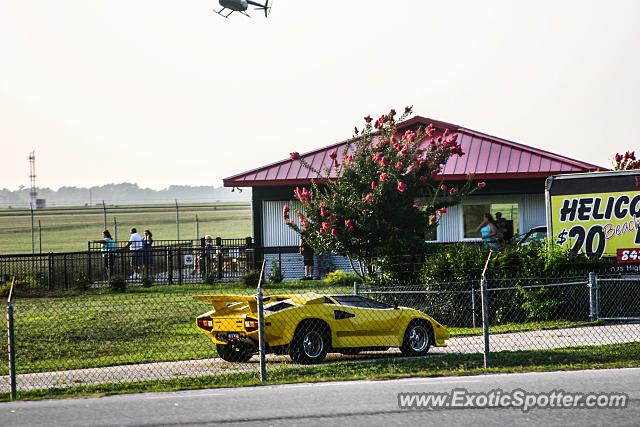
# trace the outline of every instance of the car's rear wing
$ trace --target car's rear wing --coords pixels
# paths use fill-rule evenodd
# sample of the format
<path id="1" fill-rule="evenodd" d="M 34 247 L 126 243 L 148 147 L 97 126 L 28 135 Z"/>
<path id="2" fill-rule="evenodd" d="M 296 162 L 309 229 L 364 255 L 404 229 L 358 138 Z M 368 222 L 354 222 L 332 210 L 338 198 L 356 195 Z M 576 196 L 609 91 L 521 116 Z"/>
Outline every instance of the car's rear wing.
<path id="1" fill-rule="evenodd" d="M 211 303 L 215 311 L 229 310 L 233 310 L 236 305 L 240 308 L 242 306 L 248 304 L 251 311 L 256 313 L 257 309 L 257 301 L 255 295 L 193 295 L 192 298 L 196 301 L 205 301 Z"/>
<path id="2" fill-rule="evenodd" d="M 235 305 L 239 308 L 247 304 L 252 312 L 257 312 L 257 301 L 255 295 L 195 295 L 191 297 L 197 301 L 205 301 L 211 303 L 215 311 L 229 310 L 233 310 Z M 296 303 L 301 305 L 318 304 L 323 303 L 325 299 L 324 295 L 313 293 L 307 293 L 303 294 L 275 295 L 269 296 L 265 294 L 264 299 L 265 303 L 290 299 Z"/>

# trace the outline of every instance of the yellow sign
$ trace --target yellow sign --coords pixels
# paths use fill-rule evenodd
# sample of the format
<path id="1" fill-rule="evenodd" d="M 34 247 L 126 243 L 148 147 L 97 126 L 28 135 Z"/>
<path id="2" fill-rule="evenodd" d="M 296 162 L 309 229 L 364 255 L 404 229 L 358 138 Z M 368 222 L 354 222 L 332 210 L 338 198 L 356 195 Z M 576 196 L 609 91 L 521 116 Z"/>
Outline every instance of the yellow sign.
<path id="1" fill-rule="evenodd" d="M 630 248 L 637 248 L 640 244 L 640 191 L 628 191 L 624 192 L 560 195 L 551 197 L 551 237 L 558 245 L 565 246 L 569 245 L 573 252 L 582 252 L 590 256 L 616 256 L 617 249 Z"/>

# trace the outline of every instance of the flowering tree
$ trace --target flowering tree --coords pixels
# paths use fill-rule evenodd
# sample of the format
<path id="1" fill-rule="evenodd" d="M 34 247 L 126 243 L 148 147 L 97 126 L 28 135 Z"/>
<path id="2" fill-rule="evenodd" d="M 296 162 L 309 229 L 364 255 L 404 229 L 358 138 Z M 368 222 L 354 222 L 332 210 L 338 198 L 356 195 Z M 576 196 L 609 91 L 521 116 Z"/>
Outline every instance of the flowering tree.
<path id="1" fill-rule="evenodd" d="M 614 170 L 631 170 L 640 169 L 640 160 L 636 159 L 634 151 L 627 151 L 624 155 L 616 152 L 614 166 Z"/>
<path id="2" fill-rule="evenodd" d="M 355 127 L 354 136 L 343 149 L 335 149 L 329 153 L 331 166 L 322 171 L 316 170 L 295 151 L 290 157 L 319 176 L 310 187 L 296 188 L 294 194 L 304 207 L 302 211 L 291 213 L 288 205 L 283 208 L 283 221 L 297 231 L 308 244 L 319 252 L 333 252 L 347 257 L 363 279 L 374 278 L 379 267 L 387 273 L 397 266 L 416 262 L 422 259 L 426 248 L 425 235 L 437 225 L 438 219 L 447 213 L 447 208 L 460 202 L 462 198 L 477 188 L 484 188 L 484 182 L 474 186 L 470 180 L 461 185 L 447 185 L 437 177 L 450 156 L 464 156 L 456 135 L 448 132 L 437 134 L 432 126 L 399 134 L 396 125 L 396 112 L 392 110 L 375 121 L 369 116 L 365 117 L 365 126 L 361 133 Z M 411 107 L 407 107 L 398 121 L 404 121 L 411 113 Z"/>

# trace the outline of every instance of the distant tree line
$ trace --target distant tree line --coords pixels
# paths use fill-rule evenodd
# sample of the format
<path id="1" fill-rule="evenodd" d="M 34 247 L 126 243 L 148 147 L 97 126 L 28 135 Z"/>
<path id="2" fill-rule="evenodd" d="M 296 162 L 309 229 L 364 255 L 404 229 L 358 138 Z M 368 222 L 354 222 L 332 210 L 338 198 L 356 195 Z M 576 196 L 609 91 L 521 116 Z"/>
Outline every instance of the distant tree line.
<path id="1" fill-rule="evenodd" d="M 79 206 L 102 204 L 103 199 L 107 204 L 122 203 L 170 203 L 176 200 L 180 202 L 245 201 L 250 200 L 251 196 L 250 190 L 232 192 L 230 188 L 207 186 L 172 185 L 165 189 L 159 190 L 144 188 L 132 183 L 119 183 L 86 188 L 82 187 L 60 187 L 57 191 L 49 188 L 37 188 L 38 198 L 46 199 L 47 206 L 81 205 Z M 28 207 L 30 200 L 28 187 L 21 186 L 18 190 L 0 189 L 0 207 Z"/>

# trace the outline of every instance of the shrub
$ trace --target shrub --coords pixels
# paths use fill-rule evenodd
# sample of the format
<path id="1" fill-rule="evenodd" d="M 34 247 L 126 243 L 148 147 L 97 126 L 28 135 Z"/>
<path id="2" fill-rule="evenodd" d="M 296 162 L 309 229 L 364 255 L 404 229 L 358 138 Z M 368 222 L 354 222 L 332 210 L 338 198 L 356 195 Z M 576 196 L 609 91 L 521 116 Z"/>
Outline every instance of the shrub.
<path id="1" fill-rule="evenodd" d="M 259 282 L 261 272 L 257 270 L 250 270 L 242 277 L 240 282 L 247 287 L 256 288 Z"/>
<path id="2" fill-rule="evenodd" d="M 148 273 L 144 273 L 146 274 L 143 274 L 141 281 L 142 286 L 146 288 L 151 287 L 153 283 L 153 282 L 151 278 Z"/>
<path id="3" fill-rule="evenodd" d="M 74 284 L 77 289 L 81 291 L 85 291 L 88 290 L 91 283 L 91 281 L 87 274 L 83 272 L 76 272 L 74 275 Z"/>
<path id="4" fill-rule="evenodd" d="M 280 283 L 284 280 L 284 276 L 281 267 L 280 263 L 275 260 L 273 260 L 271 266 L 270 281 L 275 284 Z"/>
<path id="5" fill-rule="evenodd" d="M 110 289 L 113 292 L 122 292 L 126 291 L 127 285 L 127 283 L 125 279 L 121 276 L 112 276 L 108 281 Z"/>
<path id="6" fill-rule="evenodd" d="M 554 299 L 550 299 L 548 288 L 541 288 L 529 290 L 519 287 L 518 292 L 524 301 L 520 306 L 526 314 L 527 321 L 545 321 L 553 319 L 557 308 L 562 304 L 562 302 Z"/>
<path id="7" fill-rule="evenodd" d="M 323 283 L 332 286 L 346 286 L 353 285 L 354 281 L 360 283 L 361 279 L 356 275 L 352 273 L 347 273 L 344 271 L 339 269 L 332 272 L 328 273 L 326 277 L 323 281 Z"/>

